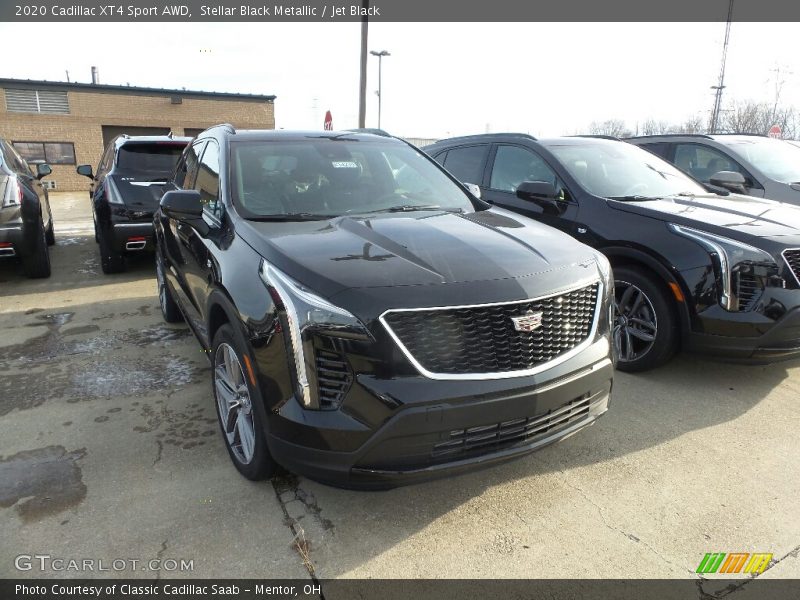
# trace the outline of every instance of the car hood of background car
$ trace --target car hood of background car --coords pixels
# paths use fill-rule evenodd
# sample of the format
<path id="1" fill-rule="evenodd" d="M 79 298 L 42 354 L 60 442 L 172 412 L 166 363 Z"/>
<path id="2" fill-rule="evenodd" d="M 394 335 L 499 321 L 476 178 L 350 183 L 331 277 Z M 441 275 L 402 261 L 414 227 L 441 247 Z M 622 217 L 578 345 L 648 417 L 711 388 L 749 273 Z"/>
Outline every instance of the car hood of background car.
<path id="1" fill-rule="evenodd" d="M 125 206 L 130 210 L 154 213 L 158 207 L 161 198 L 166 190 L 166 182 L 170 175 L 154 173 L 141 174 L 126 173 L 109 175 L 120 194 Z"/>
<path id="2" fill-rule="evenodd" d="M 347 289 L 384 288 L 404 296 L 402 286 L 428 286 L 441 288 L 468 282 L 510 281 L 512 285 L 481 285 L 483 302 L 491 302 L 493 293 L 526 297 L 530 286 L 517 283 L 525 278 L 534 279 L 552 291 L 580 279 L 568 271 L 575 269 L 585 278 L 597 275 L 595 252 L 562 232 L 505 211 L 494 209 L 468 214 L 426 211 L 353 217 L 340 217 L 325 221 L 285 222 L 260 222 L 246 221 L 237 226 L 237 233 L 260 254 L 277 267 L 323 296 L 330 297 Z M 470 301 L 459 297 L 453 304 Z"/>
<path id="3" fill-rule="evenodd" d="M 725 196 L 711 195 L 675 196 L 657 200 L 635 201 L 608 201 L 610 207 L 618 210 L 640 214 L 701 229 L 722 228 L 735 231 L 750 236 L 769 238 L 789 236 L 800 236 L 800 207 L 774 201 L 733 194 Z"/>

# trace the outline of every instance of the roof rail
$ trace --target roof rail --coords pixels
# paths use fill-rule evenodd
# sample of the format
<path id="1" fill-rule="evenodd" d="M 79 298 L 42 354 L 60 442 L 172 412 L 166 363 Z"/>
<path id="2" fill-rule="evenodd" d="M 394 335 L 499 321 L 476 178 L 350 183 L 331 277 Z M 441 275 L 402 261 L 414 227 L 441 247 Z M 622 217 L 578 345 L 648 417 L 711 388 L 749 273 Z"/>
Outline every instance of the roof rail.
<path id="1" fill-rule="evenodd" d="M 495 133 L 491 133 L 475 134 L 463 136 L 458 136 L 436 141 L 434 144 L 444 141 L 461 140 L 475 140 L 500 136 L 513 137 L 537 141 L 537 138 L 527 133 L 509 132 L 499 132 Z"/>
<path id="2" fill-rule="evenodd" d="M 348 132 L 363 133 L 377 135 L 384 137 L 394 137 L 383 129 L 373 128 L 355 128 L 344 130 Z"/>
<path id="3" fill-rule="evenodd" d="M 229 123 L 221 123 L 210 126 L 207 129 L 223 128 L 230 133 L 235 134 L 236 132 L 234 126 Z"/>
<path id="4" fill-rule="evenodd" d="M 617 141 L 621 141 L 621 138 L 616 136 L 601 134 L 576 134 L 578 135 L 566 136 L 569 137 L 586 138 L 603 139 Z"/>
<path id="5" fill-rule="evenodd" d="M 691 133 L 668 133 L 664 134 L 656 134 L 636 136 L 630 136 L 623 138 L 627 140 L 630 139 L 643 139 L 661 137 L 695 137 L 708 139 L 712 139 L 709 134 Z"/>

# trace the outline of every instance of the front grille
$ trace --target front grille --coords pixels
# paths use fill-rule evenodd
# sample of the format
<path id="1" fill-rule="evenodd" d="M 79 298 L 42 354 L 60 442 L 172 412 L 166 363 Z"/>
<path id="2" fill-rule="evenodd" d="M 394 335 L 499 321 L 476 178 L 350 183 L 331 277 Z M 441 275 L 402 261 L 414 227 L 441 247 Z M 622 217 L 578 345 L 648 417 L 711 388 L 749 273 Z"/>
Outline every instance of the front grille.
<path id="1" fill-rule="evenodd" d="M 316 372 L 319 402 L 320 408 L 332 410 L 338 408 L 352 383 L 352 373 L 345 359 L 340 353 L 326 350 L 316 350 Z"/>
<path id="2" fill-rule="evenodd" d="M 589 414 L 591 400 L 589 393 L 545 414 L 531 417 L 473 427 L 467 429 L 450 431 L 449 440 L 435 444 L 430 456 L 435 459 L 446 458 L 450 459 L 475 452 L 489 452 L 503 446 L 521 442 L 531 441 L 537 437 L 543 437 L 547 432 L 581 419 Z"/>
<path id="3" fill-rule="evenodd" d="M 783 252 L 784 259 L 794 275 L 799 285 L 800 283 L 800 249 L 790 249 Z"/>
<path id="4" fill-rule="evenodd" d="M 478 374 L 503 373 L 527 370 L 548 362 L 568 352 L 586 340 L 592 331 L 599 291 L 599 282 L 573 291 L 541 299 L 499 305 L 407 311 L 391 311 L 384 316 L 385 323 L 411 357 L 428 372 L 434 374 Z M 517 331 L 511 318 L 524 316 L 530 313 L 541 313 L 541 325 L 530 332 Z"/>
<path id="5" fill-rule="evenodd" d="M 738 312 L 746 312 L 752 309 L 761 295 L 764 285 L 757 276 L 750 274 L 739 273 L 735 275 L 736 287 L 735 291 L 738 302 Z"/>

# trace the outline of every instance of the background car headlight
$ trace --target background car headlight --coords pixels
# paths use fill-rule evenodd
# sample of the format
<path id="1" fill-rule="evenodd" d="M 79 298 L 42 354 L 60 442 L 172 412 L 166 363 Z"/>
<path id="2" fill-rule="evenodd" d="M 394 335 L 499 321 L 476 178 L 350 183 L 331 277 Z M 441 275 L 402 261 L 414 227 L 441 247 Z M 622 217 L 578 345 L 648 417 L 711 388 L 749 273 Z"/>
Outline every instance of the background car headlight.
<path id="1" fill-rule="evenodd" d="M 719 304 L 727 310 L 735 312 L 744 309 L 745 290 L 746 288 L 748 297 L 754 289 L 760 293 L 767 286 L 767 282 L 778 274 L 778 265 L 770 254 L 760 249 L 732 239 L 670 223 L 668 227 L 674 232 L 697 242 L 709 252 L 719 273 L 720 293 Z"/>
<path id="2" fill-rule="evenodd" d="M 262 259 L 259 272 L 261 278 L 279 309 L 285 311 L 297 379 L 297 395 L 305 408 L 320 408 L 309 381 L 309 373 L 313 371 L 314 352 L 312 342 L 312 334 L 319 333 L 334 337 L 361 340 L 371 340 L 370 334 L 359 320 L 348 311 L 325 300 Z"/>

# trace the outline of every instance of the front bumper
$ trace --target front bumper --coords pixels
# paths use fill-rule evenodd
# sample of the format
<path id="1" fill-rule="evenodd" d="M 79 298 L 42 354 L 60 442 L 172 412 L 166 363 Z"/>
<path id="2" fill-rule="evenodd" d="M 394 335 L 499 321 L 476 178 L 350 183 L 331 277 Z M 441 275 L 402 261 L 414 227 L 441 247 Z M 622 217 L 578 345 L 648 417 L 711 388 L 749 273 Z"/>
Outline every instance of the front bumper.
<path id="1" fill-rule="evenodd" d="M 421 377 L 382 380 L 372 377 L 359 378 L 359 385 L 378 398 L 418 398 L 423 401 L 406 404 L 372 432 L 363 436 L 364 442 L 349 448 L 346 439 L 361 438 L 364 432 L 325 431 L 309 420 L 316 418 L 326 419 L 325 413 L 310 414 L 291 401 L 292 411 L 269 415 L 272 425 L 267 433 L 269 449 L 277 462 L 292 471 L 333 485 L 365 489 L 382 489 L 465 472 L 521 456 L 569 436 L 592 423 L 607 410 L 612 386 L 613 366 L 608 354 L 608 343 L 604 338 L 573 359 L 537 376 L 500 380 L 458 382 L 434 381 Z M 335 448 L 336 443 L 298 443 L 307 437 L 307 427 L 312 427 L 327 440 L 342 440 L 342 449 Z"/>
<path id="2" fill-rule="evenodd" d="M 13 225 L 0 225 L 0 258 L 17 256 L 20 252 L 20 249 L 25 246 L 23 224 L 15 224 Z M 4 246 L 11 243 L 10 247 Z"/>
<path id="3" fill-rule="evenodd" d="M 684 348 L 689 351 L 698 352 L 736 361 L 762 364 L 796 358 L 800 358 L 800 305 L 784 312 L 779 319 L 766 321 L 765 317 L 756 315 L 752 317 L 756 322 L 750 323 L 747 329 L 741 332 L 751 334 L 738 336 L 695 332 L 688 336 Z M 796 289 L 793 295 L 800 295 Z"/>

